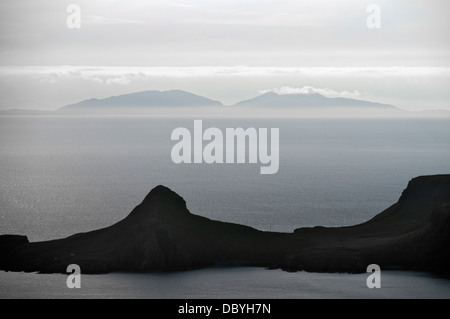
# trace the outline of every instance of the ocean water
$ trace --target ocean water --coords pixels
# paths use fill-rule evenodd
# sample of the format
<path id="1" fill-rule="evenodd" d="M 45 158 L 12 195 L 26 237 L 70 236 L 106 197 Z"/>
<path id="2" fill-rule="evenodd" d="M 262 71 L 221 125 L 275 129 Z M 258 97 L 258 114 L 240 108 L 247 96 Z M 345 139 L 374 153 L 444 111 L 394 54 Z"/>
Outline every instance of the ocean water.
<path id="1" fill-rule="evenodd" d="M 435 119 L 308 119 L 203 119 L 203 127 L 280 128 L 280 169 L 276 175 L 260 175 L 260 164 L 174 164 L 169 154 L 175 142 L 170 139 L 172 130 L 178 127 L 193 129 L 193 119 L 154 119 L 147 117 L 54 117 L 50 116 L 22 117 L 0 116 L 0 234 L 25 234 L 32 241 L 54 239 L 107 226 L 124 218 L 146 195 L 152 188 L 160 184 L 168 186 L 184 198 L 191 212 L 214 219 L 244 224 L 263 230 L 290 232 L 299 227 L 316 225 L 333 226 L 353 225 L 365 221 L 395 203 L 411 178 L 421 175 L 450 173 L 450 121 Z M 30 278 L 40 281 L 45 276 L 30 274 L 25 275 L 2 273 L 2 288 L 13 294 L 16 281 L 18 295 L 20 290 L 19 278 Z M 187 280 L 193 274 L 207 278 L 214 272 L 229 276 L 236 275 L 251 284 L 251 279 L 246 270 L 213 270 L 176 274 Z M 104 278 L 132 283 L 136 277 L 129 274 L 115 274 L 92 278 L 96 282 Z M 264 271 L 264 275 L 272 278 L 275 283 L 278 277 L 296 276 L 277 271 Z M 146 275 L 146 280 L 165 283 L 163 279 L 171 276 Z M 427 281 L 426 276 L 401 272 L 400 278 L 409 277 Z M 273 296 L 269 280 L 266 289 L 259 287 L 261 295 Z M 147 296 L 157 296 L 157 292 L 150 293 L 151 288 L 142 287 Z M 306 280 L 310 274 L 301 273 L 298 280 Z M 294 295 L 291 285 L 286 287 L 288 295 Z M 205 283 L 205 292 L 216 288 Z M 298 296 L 307 295 L 310 288 L 304 289 Z M 93 293 L 100 297 L 101 284 Z M 178 294 L 175 288 L 163 295 Z M 398 284 L 406 291 L 411 290 L 408 285 Z M 256 278 L 261 270 L 254 270 Z M 329 275 L 319 274 L 318 279 Z M 55 274 L 47 278 L 59 278 Z"/>
<path id="2" fill-rule="evenodd" d="M 446 299 L 450 298 L 450 285 L 448 280 L 437 278 L 421 272 L 403 271 L 381 271 L 381 288 L 369 289 L 365 283 L 369 274 L 322 274 L 302 272 L 291 273 L 278 270 L 268 270 L 261 268 L 211 268 L 181 272 L 149 274 L 135 273 L 117 273 L 101 275 L 81 275 L 81 289 L 69 289 L 66 285 L 67 276 L 59 274 L 10 273 L 0 272 L 0 298 L 93 298 L 97 299 L 114 298 L 123 298 L 144 299 L 148 298 L 169 299 L 217 299 L 239 299 L 243 298 L 262 299 L 353 299 L 363 298 L 378 299 Z"/>

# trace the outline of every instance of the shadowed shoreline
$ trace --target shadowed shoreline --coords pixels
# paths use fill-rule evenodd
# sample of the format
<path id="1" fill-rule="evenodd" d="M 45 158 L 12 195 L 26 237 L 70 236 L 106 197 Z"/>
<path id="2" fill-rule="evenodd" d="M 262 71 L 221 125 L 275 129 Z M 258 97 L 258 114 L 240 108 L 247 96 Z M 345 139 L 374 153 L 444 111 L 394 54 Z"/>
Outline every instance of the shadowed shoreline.
<path id="1" fill-rule="evenodd" d="M 183 270 L 214 266 L 260 266 L 295 271 L 364 273 L 368 264 L 378 264 L 383 269 L 425 270 L 448 276 L 450 271 L 450 174 L 415 177 L 403 192 L 398 202 L 365 223 L 347 227 L 312 227 L 296 229 L 293 233 L 281 233 L 260 231 L 247 226 L 217 221 L 190 213 L 183 198 L 164 186 L 156 186 L 137 207 L 124 219 L 109 227 L 75 235 L 62 239 L 30 243 L 25 235 L 0 235 L 0 270 L 51 273 L 66 273 L 68 264 L 79 264 L 82 273 L 90 274 L 123 271 L 139 272 Z"/>

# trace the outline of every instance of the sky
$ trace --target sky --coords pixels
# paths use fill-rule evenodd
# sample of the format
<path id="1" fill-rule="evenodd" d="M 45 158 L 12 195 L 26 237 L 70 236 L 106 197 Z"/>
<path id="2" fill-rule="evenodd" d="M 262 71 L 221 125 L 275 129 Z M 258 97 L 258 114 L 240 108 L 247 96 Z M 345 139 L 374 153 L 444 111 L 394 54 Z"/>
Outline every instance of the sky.
<path id="1" fill-rule="evenodd" d="M 0 8 L 0 109 L 18 108 L 38 110 L 51 110 L 89 98 L 99 98 L 152 89 L 161 90 L 182 89 L 220 101 L 227 105 L 271 91 L 281 94 L 296 93 L 300 94 L 319 93 L 332 97 L 343 96 L 390 104 L 409 110 L 450 109 L 450 42 L 448 41 L 450 2 L 442 0 L 419 1 L 415 0 L 366 1 L 362 0 L 333 1 L 329 0 L 302 1 L 296 0 L 223 0 L 211 1 L 201 0 L 177 1 L 157 0 L 101 1 L 95 0 L 49 1 L 1 0 Z M 67 20 L 71 14 L 66 8 L 73 3 L 80 7 L 80 28 L 68 28 Z M 368 28 L 367 20 L 373 12 L 366 11 L 370 4 L 376 4 L 380 9 L 380 28 Z"/>

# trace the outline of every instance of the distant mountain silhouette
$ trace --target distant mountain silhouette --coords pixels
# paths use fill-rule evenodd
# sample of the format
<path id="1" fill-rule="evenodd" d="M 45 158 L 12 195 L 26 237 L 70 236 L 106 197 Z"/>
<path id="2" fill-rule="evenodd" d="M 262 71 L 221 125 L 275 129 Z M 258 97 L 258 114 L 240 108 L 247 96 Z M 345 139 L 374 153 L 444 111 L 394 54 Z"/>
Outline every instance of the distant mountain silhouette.
<path id="1" fill-rule="evenodd" d="M 61 111 L 74 110 L 101 109 L 116 108 L 133 108 L 156 107 L 187 107 L 210 106 L 222 106 L 221 102 L 213 100 L 181 90 L 160 91 L 154 90 L 149 90 L 128 94 L 120 95 L 102 99 L 96 99 L 96 98 L 85 100 L 75 104 L 68 105 L 60 109 Z"/>
<path id="2" fill-rule="evenodd" d="M 378 108 L 396 110 L 397 108 L 391 105 L 377 103 L 361 100 L 340 97 L 332 98 L 326 97 L 320 94 L 279 94 L 272 92 L 266 93 L 251 99 L 238 102 L 235 106 L 266 107 L 363 107 Z"/>
<path id="3" fill-rule="evenodd" d="M 102 99 L 93 98 L 63 107 L 58 111 L 70 111 L 105 110 L 119 108 L 131 109 L 136 108 L 159 107 L 188 107 L 211 106 L 224 106 L 221 102 L 180 90 L 161 91 L 153 90 L 145 91 L 115 96 Z M 273 92 L 269 92 L 251 99 L 238 102 L 235 106 L 254 107 L 294 107 L 298 108 L 319 107 L 359 107 L 374 108 L 388 110 L 399 110 L 391 105 L 377 103 L 366 101 L 339 97 L 331 98 L 318 94 L 285 94 L 281 95 Z"/>

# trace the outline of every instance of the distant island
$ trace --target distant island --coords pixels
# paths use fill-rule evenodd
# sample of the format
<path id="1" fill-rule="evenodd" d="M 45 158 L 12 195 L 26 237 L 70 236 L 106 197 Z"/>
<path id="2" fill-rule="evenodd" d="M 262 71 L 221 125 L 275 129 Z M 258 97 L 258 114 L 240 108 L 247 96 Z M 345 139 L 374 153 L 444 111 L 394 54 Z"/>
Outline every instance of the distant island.
<path id="1" fill-rule="evenodd" d="M 361 100 L 339 97 L 330 98 L 317 93 L 307 94 L 280 94 L 273 92 L 268 92 L 254 98 L 239 102 L 234 106 L 247 107 L 291 107 L 289 108 L 302 107 L 314 108 L 321 107 L 342 107 L 351 108 L 355 107 L 378 108 L 389 110 L 399 110 L 399 109 L 391 105 L 377 103 Z"/>
<path id="2" fill-rule="evenodd" d="M 225 106 L 221 102 L 213 100 L 184 91 L 180 90 L 162 91 L 151 90 L 99 99 L 90 99 L 86 100 L 60 108 L 59 111 L 83 111 L 90 110 L 123 108 L 128 109 L 138 108 L 143 109 L 151 107 L 201 107 L 205 106 L 214 107 L 221 107 Z M 288 107 L 295 108 L 342 107 L 349 108 L 356 107 L 375 108 L 393 110 L 399 110 L 395 107 L 390 105 L 376 103 L 360 100 L 345 98 L 329 98 L 316 93 L 312 94 L 279 94 L 270 92 L 258 96 L 252 99 L 243 101 L 237 103 L 232 107 L 272 107 L 279 108 Z"/>
<path id="3" fill-rule="evenodd" d="M 358 273 L 365 272 L 368 264 L 377 264 L 383 269 L 404 269 L 425 270 L 448 276 L 450 272 L 450 175 L 420 176 L 411 180 L 397 202 L 367 222 L 355 226 L 341 227 L 312 227 L 296 229 L 293 233 L 281 233 L 260 231 L 250 227 L 231 223 L 216 221 L 190 213 L 183 198 L 164 186 L 156 186 L 137 207 L 123 220 L 109 227 L 85 233 L 81 233 L 62 239 L 30 243 L 25 235 L 0 235 L 0 270 L 51 273 L 65 273 L 68 264 L 79 264 L 82 273 L 104 273 L 122 271 L 140 272 L 181 270 L 215 266 L 257 266 L 283 269 L 288 271 L 337 272 Z"/>
<path id="4" fill-rule="evenodd" d="M 93 98 L 61 107 L 54 111 L 23 110 L 19 109 L 0 110 L 0 115 L 24 116 L 31 115 L 62 115 L 117 114 L 121 115 L 134 114 L 184 115 L 204 114 L 217 115 L 236 114 L 240 112 L 246 115 L 270 115 L 286 116 L 290 117 L 295 113 L 300 115 L 341 117 L 358 115 L 370 117 L 375 116 L 394 116 L 446 118 L 450 117 L 450 111 L 441 110 L 413 112 L 404 110 L 392 105 L 341 97 L 327 97 L 317 93 L 299 94 L 301 93 L 281 94 L 273 92 L 267 92 L 253 98 L 241 101 L 232 105 L 224 105 L 222 102 L 181 90 L 160 91 L 156 90 L 145 91 L 113 96 L 99 99 Z"/>
<path id="5" fill-rule="evenodd" d="M 82 110 L 103 108 L 134 108 L 157 107 L 187 107 L 210 106 L 222 106 L 221 102 L 213 100 L 181 90 L 161 91 L 151 90 L 127 94 L 101 99 L 95 99 L 95 98 L 82 101 L 78 103 L 69 105 L 63 107 L 58 111 Z"/>

